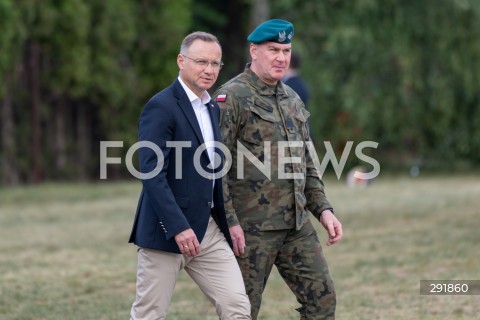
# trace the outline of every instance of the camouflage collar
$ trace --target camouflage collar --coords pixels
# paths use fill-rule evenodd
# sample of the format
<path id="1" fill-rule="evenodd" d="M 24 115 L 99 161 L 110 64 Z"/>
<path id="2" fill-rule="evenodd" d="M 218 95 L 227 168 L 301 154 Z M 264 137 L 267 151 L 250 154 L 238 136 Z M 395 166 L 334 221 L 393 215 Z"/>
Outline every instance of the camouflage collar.
<path id="1" fill-rule="evenodd" d="M 288 96 L 285 90 L 282 82 L 280 81 L 275 85 L 271 85 L 267 84 L 260 79 L 250 68 L 251 63 L 247 63 L 244 72 L 247 76 L 248 80 L 257 91 L 259 95 L 266 96 L 273 96 L 277 94 L 280 97 Z"/>

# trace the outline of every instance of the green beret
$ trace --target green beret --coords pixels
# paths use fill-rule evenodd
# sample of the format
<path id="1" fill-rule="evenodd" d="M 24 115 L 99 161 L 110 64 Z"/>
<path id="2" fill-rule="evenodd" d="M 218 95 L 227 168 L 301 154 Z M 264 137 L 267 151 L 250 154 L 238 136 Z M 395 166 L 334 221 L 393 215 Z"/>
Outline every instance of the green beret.
<path id="1" fill-rule="evenodd" d="M 290 43 L 293 37 L 294 33 L 294 29 L 293 24 L 287 21 L 278 19 L 274 19 L 265 22 L 256 27 L 251 34 L 247 38 L 248 41 L 254 43 L 260 43 L 268 41 L 274 42 L 282 44 Z"/>

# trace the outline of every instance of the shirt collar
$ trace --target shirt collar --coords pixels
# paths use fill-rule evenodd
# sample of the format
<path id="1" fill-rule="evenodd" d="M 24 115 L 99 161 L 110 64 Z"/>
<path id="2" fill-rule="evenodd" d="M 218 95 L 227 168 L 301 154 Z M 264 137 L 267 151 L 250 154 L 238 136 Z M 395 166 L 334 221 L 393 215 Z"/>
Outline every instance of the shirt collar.
<path id="1" fill-rule="evenodd" d="M 180 83 L 185 91 L 192 105 L 196 105 L 199 101 L 201 106 L 203 106 L 211 101 L 211 97 L 207 91 L 204 91 L 202 96 L 201 98 L 196 95 L 183 81 L 179 75 L 178 79 Z"/>

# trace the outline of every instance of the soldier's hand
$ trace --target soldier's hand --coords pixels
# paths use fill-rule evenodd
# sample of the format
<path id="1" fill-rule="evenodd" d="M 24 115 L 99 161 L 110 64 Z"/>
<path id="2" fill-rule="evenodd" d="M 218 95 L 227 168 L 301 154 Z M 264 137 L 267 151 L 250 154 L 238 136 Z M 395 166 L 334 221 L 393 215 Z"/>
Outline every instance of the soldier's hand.
<path id="1" fill-rule="evenodd" d="M 191 228 L 183 231 L 179 233 L 174 237 L 177 244 L 180 250 L 184 255 L 192 257 L 197 256 L 201 251 L 200 245 L 194 232 Z"/>
<path id="2" fill-rule="evenodd" d="M 245 239 L 243 230 L 241 226 L 239 225 L 235 225 L 237 226 L 230 227 L 229 229 L 233 245 L 233 249 L 235 256 L 238 256 L 244 254 L 245 250 Z"/>
<path id="3" fill-rule="evenodd" d="M 333 245 L 335 243 L 341 239 L 343 235 L 343 231 L 341 223 L 339 221 L 333 213 L 329 210 L 324 210 L 321 215 L 320 218 L 320 222 L 328 232 L 329 238 L 327 242 L 327 246 Z"/>

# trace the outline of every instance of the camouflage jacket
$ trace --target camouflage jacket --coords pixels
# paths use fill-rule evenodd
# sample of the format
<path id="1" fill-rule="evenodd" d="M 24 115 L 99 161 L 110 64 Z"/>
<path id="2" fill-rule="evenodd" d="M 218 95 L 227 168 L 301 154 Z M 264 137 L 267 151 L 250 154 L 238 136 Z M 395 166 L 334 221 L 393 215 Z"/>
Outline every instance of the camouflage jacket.
<path id="1" fill-rule="evenodd" d="M 309 217 L 308 213 L 312 212 L 318 219 L 323 210 L 332 208 L 324 194 L 324 186 L 318 171 L 314 165 L 310 152 L 315 152 L 314 147 L 307 148 L 306 141 L 311 143 L 307 121 L 309 114 L 299 96 L 289 87 L 281 82 L 274 86 L 263 83 L 247 64 L 245 71 L 221 86 L 214 95 L 221 109 L 221 127 L 223 142 L 232 155 L 231 167 L 227 175 L 223 177 L 223 190 L 228 222 L 230 226 L 240 224 L 244 229 L 277 230 L 294 228 L 300 229 Z M 258 159 L 256 166 L 252 162 L 253 156 Z"/>

